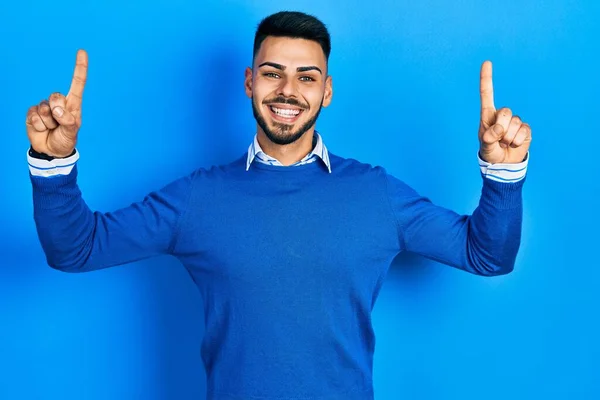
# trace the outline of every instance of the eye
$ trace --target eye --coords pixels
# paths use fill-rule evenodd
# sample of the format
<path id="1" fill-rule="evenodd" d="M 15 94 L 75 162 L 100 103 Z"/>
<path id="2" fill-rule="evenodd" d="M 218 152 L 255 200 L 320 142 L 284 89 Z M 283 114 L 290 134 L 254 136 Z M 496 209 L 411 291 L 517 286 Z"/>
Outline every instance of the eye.
<path id="1" fill-rule="evenodd" d="M 279 75 L 273 72 L 267 72 L 262 75 L 269 78 L 279 78 Z"/>
<path id="2" fill-rule="evenodd" d="M 311 82 L 316 80 L 309 76 L 303 76 L 299 78 L 301 79 L 299 80 L 306 82 Z"/>

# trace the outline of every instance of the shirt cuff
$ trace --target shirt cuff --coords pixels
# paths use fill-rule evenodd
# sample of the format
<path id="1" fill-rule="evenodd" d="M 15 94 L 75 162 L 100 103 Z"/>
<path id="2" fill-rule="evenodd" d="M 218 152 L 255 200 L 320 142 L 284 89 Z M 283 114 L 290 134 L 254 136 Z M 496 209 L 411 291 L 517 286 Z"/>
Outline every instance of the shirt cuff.
<path id="1" fill-rule="evenodd" d="M 79 153 L 75 150 L 74 154 L 66 158 L 55 158 L 50 161 L 33 157 L 27 152 L 27 159 L 31 176 L 50 177 L 58 175 L 69 175 L 79 157 Z"/>
<path id="2" fill-rule="evenodd" d="M 525 178 L 529 159 L 529 152 L 528 152 L 523 162 L 519 163 L 503 163 L 491 164 L 481 159 L 478 152 L 478 155 L 477 155 L 481 172 L 485 178 L 505 183 L 515 183 Z"/>

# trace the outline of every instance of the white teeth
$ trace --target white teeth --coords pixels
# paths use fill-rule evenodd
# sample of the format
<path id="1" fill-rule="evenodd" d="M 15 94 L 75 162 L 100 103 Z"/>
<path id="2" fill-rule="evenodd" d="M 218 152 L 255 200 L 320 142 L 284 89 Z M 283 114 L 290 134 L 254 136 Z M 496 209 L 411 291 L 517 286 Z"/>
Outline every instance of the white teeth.
<path id="1" fill-rule="evenodd" d="M 286 117 L 293 117 L 297 116 L 300 112 L 300 110 L 288 109 L 282 109 L 271 106 L 271 109 L 278 115 Z"/>

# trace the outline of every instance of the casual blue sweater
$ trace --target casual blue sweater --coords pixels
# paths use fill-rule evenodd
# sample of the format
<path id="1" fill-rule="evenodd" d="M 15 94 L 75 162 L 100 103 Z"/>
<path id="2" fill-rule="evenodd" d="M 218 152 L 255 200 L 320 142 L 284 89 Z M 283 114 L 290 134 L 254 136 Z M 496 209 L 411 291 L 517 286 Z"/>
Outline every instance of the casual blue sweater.
<path id="1" fill-rule="evenodd" d="M 370 315 L 391 262 L 400 251 L 411 251 L 471 273 L 490 276 L 512 271 L 520 242 L 522 215 L 522 182 L 504 183 L 484 178 L 480 202 L 472 215 L 461 215 L 434 204 L 382 169 L 330 154 L 331 174 L 321 161 L 292 168 L 253 163 L 246 172 L 246 154 L 228 165 L 206 169 L 202 168 L 148 195 L 144 200 L 110 213 L 93 212 L 85 203 L 76 182 L 77 166 L 68 174 L 49 178 L 31 176 L 36 226 L 49 266 L 66 272 L 84 272 L 114 266 L 163 254 L 173 255 L 186 267 L 203 296 L 207 330 L 202 345 L 202 356 L 207 372 L 208 399 L 229 400 L 367 400 L 373 398 L 372 371 L 375 340 Z"/>

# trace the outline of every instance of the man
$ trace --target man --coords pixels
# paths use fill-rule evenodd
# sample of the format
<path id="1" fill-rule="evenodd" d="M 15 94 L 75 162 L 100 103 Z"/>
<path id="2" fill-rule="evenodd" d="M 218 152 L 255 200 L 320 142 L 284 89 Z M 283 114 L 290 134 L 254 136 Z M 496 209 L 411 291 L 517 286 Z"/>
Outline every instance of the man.
<path id="1" fill-rule="evenodd" d="M 229 164 L 207 169 L 201 168 L 148 195 L 144 200 L 111 213 L 92 212 L 85 203 L 76 182 L 78 153 L 75 148 L 81 117 L 81 107 L 88 60 L 85 52 L 79 50 L 72 85 L 66 97 L 58 93 L 28 111 L 27 130 L 31 145 L 28 156 L 33 193 L 35 222 L 50 267 L 69 272 L 84 272 L 114 266 L 162 254 L 177 256 L 197 285 L 205 301 L 206 328 L 201 352 L 207 373 L 207 399 L 293 399 L 364 400 L 373 398 L 372 369 L 375 338 L 371 323 L 371 312 L 391 261 L 400 251 L 411 251 L 471 273 L 488 276 L 506 274 L 513 269 L 521 238 L 522 192 L 531 137 L 531 129 L 508 109 L 494 109 L 491 64 L 485 61 L 481 69 L 480 165 L 483 183 L 480 205 L 467 217 L 435 205 L 383 169 L 331 154 L 314 126 L 322 107 L 330 105 L 333 91 L 328 69 L 330 42 L 328 30 L 317 18 L 297 12 L 280 12 L 262 20 L 255 35 L 253 65 L 245 70 L 245 90 L 251 102 L 258 129 L 248 152 Z"/>

